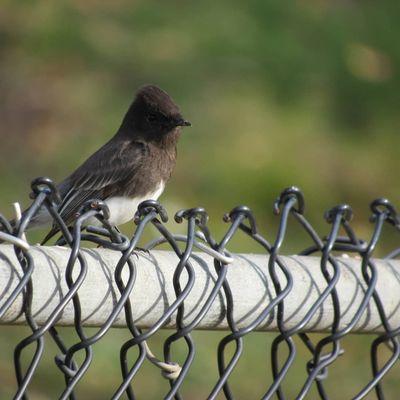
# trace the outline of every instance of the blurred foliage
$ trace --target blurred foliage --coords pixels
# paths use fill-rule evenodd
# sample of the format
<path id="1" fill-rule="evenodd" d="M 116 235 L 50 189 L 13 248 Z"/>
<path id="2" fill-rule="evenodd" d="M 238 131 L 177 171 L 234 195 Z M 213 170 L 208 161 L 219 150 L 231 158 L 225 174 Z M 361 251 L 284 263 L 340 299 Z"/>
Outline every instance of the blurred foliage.
<path id="1" fill-rule="evenodd" d="M 398 181 L 400 135 L 400 46 L 400 6 L 398 1 L 316 0 L 182 1 L 116 0 L 107 3 L 99 0 L 20 1 L 2 0 L 0 10 L 0 188 L 0 210 L 11 215 L 10 202 L 17 200 L 28 205 L 29 182 L 36 176 L 47 175 L 59 181 L 114 133 L 137 87 L 145 83 L 154 83 L 166 89 L 176 100 L 193 127 L 185 131 L 179 146 L 179 160 L 174 176 L 161 199 L 172 215 L 178 208 L 202 205 L 210 212 L 212 228 L 221 234 L 225 228 L 220 219 L 222 213 L 241 203 L 249 205 L 259 218 L 261 230 L 268 236 L 268 229 L 276 229 L 276 219 L 271 212 L 272 202 L 284 187 L 294 184 L 305 190 L 307 216 L 326 233 L 322 217 L 324 210 L 338 203 L 349 202 L 356 211 L 355 228 L 368 237 L 368 202 L 382 195 L 398 203 L 400 191 Z M 237 250 L 253 249 L 247 242 L 237 241 Z M 287 251 L 294 250 L 304 245 L 300 236 Z M 214 362 L 215 345 L 203 363 Z"/>

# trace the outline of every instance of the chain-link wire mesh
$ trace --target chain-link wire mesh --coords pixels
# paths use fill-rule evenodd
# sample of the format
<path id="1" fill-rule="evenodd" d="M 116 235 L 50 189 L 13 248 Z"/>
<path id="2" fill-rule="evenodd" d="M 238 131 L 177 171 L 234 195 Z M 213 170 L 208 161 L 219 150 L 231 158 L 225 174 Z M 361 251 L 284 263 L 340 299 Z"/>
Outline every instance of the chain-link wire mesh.
<path id="1" fill-rule="evenodd" d="M 170 382 L 170 388 L 164 399 L 181 399 L 180 389 L 194 361 L 196 345 L 192 335 L 218 296 L 223 296 L 225 304 L 225 318 L 230 331 L 220 341 L 217 351 L 218 375 L 208 398 L 214 399 L 221 395 L 229 399 L 234 398 L 229 379 L 242 354 L 244 337 L 255 331 L 273 315 L 277 322 L 278 332 L 272 341 L 270 364 L 272 384 L 265 389 L 262 399 L 287 399 L 285 388 L 288 373 L 296 357 L 295 336 L 299 337 L 310 353 L 309 360 L 303 360 L 308 373 L 295 399 L 304 399 L 315 384 L 321 400 L 329 398 L 325 385 L 329 368 L 344 352 L 339 341 L 352 331 L 372 302 L 378 311 L 382 330 L 372 342 L 370 350 L 371 377 L 363 388 L 355 388 L 354 399 L 360 399 L 375 391 L 377 399 L 384 399 L 383 378 L 398 360 L 400 353 L 399 337 L 400 327 L 391 325 L 382 300 L 375 288 L 379 272 L 373 256 L 385 225 L 397 241 L 400 228 L 400 219 L 393 205 L 386 199 L 377 199 L 370 204 L 372 233 L 368 239 L 359 237 L 351 226 L 352 210 L 348 205 L 338 205 L 324 214 L 329 227 L 328 235 L 321 237 L 306 218 L 304 212 L 304 199 L 300 190 L 294 187 L 284 190 L 274 204 L 274 212 L 280 220 L 276 236 L 269 241 L 259 233 L 253 213 L 245 206 L 237 207 L 223 217 L 228 226 L 221 240 L 215 238 L 208 227 L 208 215 L 202 207 L 179 211 L 175 216 L 175 222 L 186 224 L 186 235 L 174 235 L 166 227 L 167 213 L 161 205 L 153 200 L 141 203 L 135 215 L 136 229 L 130 239 L 108 223 L 108 209 L 102 201 L 92 200 L 83 206 L 72 227 L 66 226 L 57 210 L 59 199 L 55 185 L 48 178 L 38 178 L 32 184 L 32 205 L 14 225 L 0 215 L 0 240 L 14 246 L 14 251 L 23 272 L 19 277 L 18 284 L 6 298 L 0 294 L 0 321 L 18 297 L 23 296 L 23 316 L 32 333 L 17 344 L 13 353 L 17 385 L 14 399 L 27 399 L 31 380 L 38 369 L 45 349 L 45 337 L 50 336 L 61 352 L 55 360 L 60 373 L 65 377 L 65 387 L 60 389 L 60 399 L 76 399 L 76 386 L 90 366 L 93 356 L 93 345 L 101 340 L 112 327 L 120 313 L 125 313 L 126 324 L 131 336 L 120 348 L 121 381 L 111 397 L 135 399 L 134 387 L 137 374 L 147 359 L 162 369 L 163 375 Z M 42 206 L 46 207 L 62 233 L 57 244 L 71 248 L 64 275 L 58 279 L 66 281 L 68 289 L 43 324 L 38 325 L 32 313 L 32 299 L 35 288 L 32 283 L 32 276 L 35 266 L 32 250 L 24 235 L 30 221 Z M 147 226 L 154 226 L 161 237 L 149 243 L 143 250 L 150 251 L 166 243 L 179 259 L 173 274 L 173 284 L 175 299 L 153 326 L 144 330 L 135 325 L 130 296 L 134 296 L 137 271 L 135 253 Z M 230 242 L 240 232 L 248 236 L 268 258 L 268 264 L 261 267 L 268 270 L 274 289 L 274 296 L 251 323 L 240 327 L 234 317 L 234 296 L 226 276 L 233 256 L 229 251 Z M 86 241 L 120 254 L 113 278 L 119 290 L 119 296 L 112 311 L 94 334 L 87 335 L 82 318 L 82 306 L 79 290 L 86 278 L 87 264 L 82 250 Z M 308 236 L 309 246 L 297 254 L 320 256 L 320 266 L 326 285 L 300 322 L 288 328 L 284 320 L 285 300 L 293 288 L 293 275 L 282 260 L 281 249 L 290 234 L 289 221 Z M 365 286 L 360 303 L 350 322 L 342 328 L 340 303 L 336 286 L 341 272 L 337 256 L 344 253 L 359 260 Z M 191 261 L 196 247 L 213 257 L 216 279 L 201 308 L 189 323 L 185 323 L 185 301 L 196 283 L 196 272 Z M 316 341 L 303 329 L 315 315 L 320 306 L 329 301 L 334 315 L 328 333 Z M 79 338 L 78 343 L 68 347 L 63 339 L 62 328 L 55 327 L 63 311 L 72 304 L 74 315 L 74 328 Z M 164 356 L 162 360 L 155 358 L 146 341 L 166 325 L 171 319 L 175 319 L 175 329 L 164 342 Z M 186 344 L 186 358 L 180 366 L 172 359 L 172 349 L 179 343 Z M 400 247 L 395 245 L 383 259 L 399 259 Z M 102 227 L 86 226 L 85 222 L 94 217 L 101 221 Z M 391 356 L 383 361 L 379 354 L 382 348 L 389 349 Z M 137 349 L 137 358 L 132 360 L 132 349 Z M 277 276 L 284 274 L 285 283 Z"/>

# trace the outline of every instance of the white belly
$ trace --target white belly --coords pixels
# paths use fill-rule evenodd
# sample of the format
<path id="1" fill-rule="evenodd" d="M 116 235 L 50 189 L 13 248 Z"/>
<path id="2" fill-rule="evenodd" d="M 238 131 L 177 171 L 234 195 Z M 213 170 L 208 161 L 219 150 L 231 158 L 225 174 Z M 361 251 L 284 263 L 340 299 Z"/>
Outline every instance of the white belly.
<path id="1" fill-rule="evenodd" d="M 137 210 L 138 205 L 142 202 L 146 200 L 157 200 L 164 190 L 165 185 L 163 182 L 154 192 L 148 193 L 145 197 L 139 198 L 113 197 L 105 200 L 110 212 L 110 217 L 109 221 L 112 225 L 117 226 L 125 223 L 133 219 L 135 214 Z M 89 220 L 89 225 L 99 225 L 99 221 L 97 219 Z"/>
<path id="2" fill-rule="evenodd" d="M 113 197 L 105 200 L 110 212 L 110 224 L 116 226 L 121 225 L 133 219 L 139 204 L 146 200 L 157 200 L 164 190 L 165 184 L 162 182 L 156 190 L 141 198 L 136 198 L 132 199 L 123 197 Z M 48 211 L 43 206 L 38 213 L 34 221 L 29 225 L 29 229 L 51 224 L 53 220 L 50 216 Z M 100 226 L 101 224 L 97 218 L 91 218 L 83 225 L 89 225 Z"/>

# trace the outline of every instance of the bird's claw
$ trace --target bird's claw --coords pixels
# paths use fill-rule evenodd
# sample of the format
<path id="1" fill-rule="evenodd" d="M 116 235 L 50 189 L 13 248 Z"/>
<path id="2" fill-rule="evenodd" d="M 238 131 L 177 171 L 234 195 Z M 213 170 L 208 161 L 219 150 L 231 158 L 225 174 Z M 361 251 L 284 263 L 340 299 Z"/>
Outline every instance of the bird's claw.
<path id="1" fill-rule="evenodd" d="M 140 247 L 135 247 L 134 252 L 134 253 L 138 258 L 138 254 L 136 254 L 141 252 L 147 254 L 145 255 L 150 255 L 150 251 L 148 249 Z"/>

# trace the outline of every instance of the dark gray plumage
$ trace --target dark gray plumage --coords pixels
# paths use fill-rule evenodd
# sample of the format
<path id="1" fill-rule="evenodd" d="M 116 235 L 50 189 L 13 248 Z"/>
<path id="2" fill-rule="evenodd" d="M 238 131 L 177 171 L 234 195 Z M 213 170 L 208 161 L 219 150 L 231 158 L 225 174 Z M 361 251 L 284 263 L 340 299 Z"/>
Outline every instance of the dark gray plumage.
<path id="1" fill-rule="evenodd" d="M 132 219 L 140 202 L 147 199 L 157 199 L 162 192 L 166 183 L 170 177 L 176 162 L 176 145 L 181 133 L 181 128 L 191 124 L 183 118 L 178 107 L 167 93 L 154 85 L 147 85 L 139 89 L 121 124 L 115 136 L 91 156 L 58 186 L 62 200 L 58 210 L 62 218 L 68 226 L 72 224 L 81 206 L 89 199 L 99 199 L 105 201 L 110 209 L 110 222 L 114 225 L 122 224 Z M 31 222 L 30 228 L 50 223 L 51 219 L 47 211 L 43 208 Z M 58 226 L 54 225 L 44 240 L 44 243 L 59 231 Z"/>

